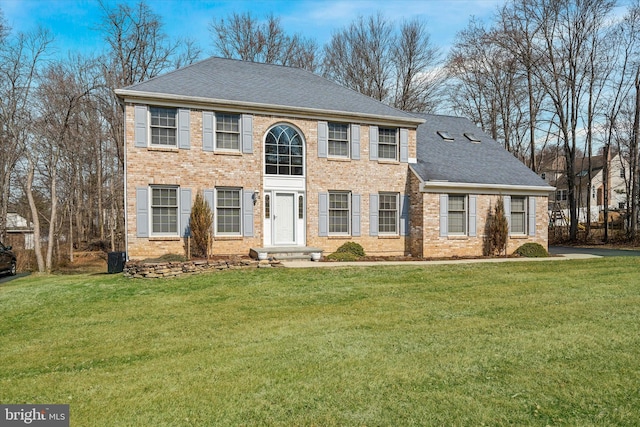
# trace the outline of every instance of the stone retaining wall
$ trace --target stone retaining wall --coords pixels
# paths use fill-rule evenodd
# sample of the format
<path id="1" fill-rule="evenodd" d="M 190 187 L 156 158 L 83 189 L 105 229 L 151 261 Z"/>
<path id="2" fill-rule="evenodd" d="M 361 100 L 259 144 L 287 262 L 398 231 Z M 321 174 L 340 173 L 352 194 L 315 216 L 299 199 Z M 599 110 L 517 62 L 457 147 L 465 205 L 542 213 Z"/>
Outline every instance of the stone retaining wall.
<path id="1" fill-rule="evenodd" d="M 130 278 L 163 278 L 180 276 L 186 274 L 196 274 L 205 272 L 235 269 L 263 268 L 274 267 L 283 267 L 282 263 L 277 260 L 265 260 L 261 261 L 244 259 L 236 260 L 204 261 L 172 262 L 152 263 L 134 262 L 128 262 L 123 271 L 124 276 Z"/>

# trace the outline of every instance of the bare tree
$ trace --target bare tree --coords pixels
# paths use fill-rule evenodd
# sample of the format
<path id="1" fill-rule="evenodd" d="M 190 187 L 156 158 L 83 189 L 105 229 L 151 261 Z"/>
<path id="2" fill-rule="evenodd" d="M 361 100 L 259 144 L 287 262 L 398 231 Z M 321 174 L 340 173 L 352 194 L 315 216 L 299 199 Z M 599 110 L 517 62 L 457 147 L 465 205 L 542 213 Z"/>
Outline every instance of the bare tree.
<path id="1" fill-rule="evenodd" d="M 33 122 L 33 107 L 32 92 L 36 84 L 38 70 L 45 58 L 52 41 L 51 35 L 45 29 L 39 29 L 31 33 L 19 33 L 14 37 L 10 36 L 3 24 L 2 36 L 4 40 L 0 44 L 0 141 L 2 149 L 0 151 L 0 218 L 6 218 L 10 193 L 11 179 L 16 166 L 24 151 L 28 140 Z M 6 225 L 4 219 L 0 223 L 0 239 L 6 239 Z"/>
<path id="2" fill-rule="evenodd" d="M 426 112 L 435 110 L 437 101 L 441 98 L 442 85 L 445 75 L 441 68 L 435 66 L 440 63 L 440 50 L 432 45 L 425 24 L 416 19 L 411 21 L 405 22 L 401 25 L 400 34 L 396 43 L 392 46 L 391 53 L 395 67 L 395 78 L 393 106 L 404 111 Z"/>
<path id="3" fill-rule="evenodd" d="M 392 22 L 385 20 L 381 14 L 365 18 L 360 17 L 345 28 L 335 33 L 324 48 L 323 72 L 324 76 L 342 85 L 398 108 L 409 111 L 432 112 L 435 108 L 440 96 L 441 83 L 445 76 L 438 68 L 441 61 L 438 49 L 432 45 L 424 24 L 416 20 L 402 23 L 398 29 Z"/>
<path id="4" fill-rule="evenodd" d="M 245 14 L 232 13 L 229 17 L 211 21 L 209 28 L 213 44 L 217 54 L 223 57 L 247 61 L 290 66 L 306 69 L 313 72 L 318 68 L 317 53 L 318 49 L 316 44 L 313 40 L 304 38 L 300 35 L 288 35 L 283 28 L 278 18 L 270 14 L 263 22 L 247 11 Z"/>

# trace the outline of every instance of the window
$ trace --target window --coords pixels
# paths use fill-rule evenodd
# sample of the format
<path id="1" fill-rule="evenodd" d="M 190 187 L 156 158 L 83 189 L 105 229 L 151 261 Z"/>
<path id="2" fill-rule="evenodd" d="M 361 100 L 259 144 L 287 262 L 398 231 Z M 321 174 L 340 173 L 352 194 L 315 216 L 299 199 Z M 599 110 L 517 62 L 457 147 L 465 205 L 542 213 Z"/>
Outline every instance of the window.
<path id="1" fill-rule="evenodd" d="M 298 219 L 304 219 L 304 199 L 302 195 L 299 195 L 298 198 Z"/>
<path id="2" fill-rule="evenodd" d="M 462 195 L 448 195 L 448 234 L 458 234 L 463 235 L 467 232 L 466 209 L 466 196 Z"/>
<path id="3" fill-rule="evenodd" d="M 231 150 L 240 151 L 240 116 L 235 114 L 224 114 L 216 113 L 216 149 L 227 150 Z"/>
<path id="4" fill-rule="evenodd" d="M 389 128 L 379 128 L 378 155 L 378 159 L 387 159 L 396 160 L 398 151 L 397 129 Z"/>
<path id="5" fill-rule="evenodd" d="M 527 204 L 527 197 L 511 197 L 511 234 L 526 234 L 527 214 L 526 208 Z"/>
<path id="6" fill-rule="evenodd" d="M 464 136 L 470 141 L 475 143 L 479 143 L 480 141 L 481 140 L 472 133 L 464 133 Z"/>
<path id="7" fill-rule="evenodd" d="M 241 235 L 241 230 L 240 224 L 241 222 L 241 190 L 230 188 L 220 188 L 216 190 L 216 233 L 219 235 Z"/>
<path id="8" fill-rule="evenodd" d="M 152 213 L 152 233 L 161 234 L 178 234 L 178 205 L 177 188 L 157 187 L 159 188 L 152 188 L 151 213 Z"/>
<path id="9" fill-rule="evenodd" d="M 176 132 L 177 128 L 176 121 L 177 110 L 170 108 L 150 107 L 151 125 L 151 145 L 168 146 L 176 146 Z"/>
<path id="10" fill-rule="evenodd" d="M 624 168 L 621 168 L 620 170 L 619 177 L 621 178 L 625 178 L 625 172 Z"/>
<path id="11" fill-rule="evenodd" d="M 394 193 L 380 193 L 379 196 L 379 234 L 398 234 L 398 194 Z"/>
<path id="12" fill-rule="evenodd" d="M 350 235 L 350 193 L 346 192 L 329 192 L 329 234 L 338 235 Z"/>
<path id="13" fill-rule="evenodd" d="M 266 195 L 265 196 L 265 217 L 266 219 L 270 219 L 270 195 L 268 194 Z"/>
<path id="14" fill-rule="evenodd" d="M 297 131 L 292 127 L 285 125 L 279 125 L 272 128 L 267 134 L 265 141 L 265 170 L 266 174 L 277 175 L 284 175 L 303 176 L 303 140 Z"/>
<path id="15" fill-rule="evenodd" d="M 437 131 L 437 133 L 443 140 L 448 141 L 453 141 L 454 139 L 448 132 L 444 131 Z"/>
<path id="16" fill-rule="evenodd" d="M 541 178 L 544 180 L 546 180 L 546 173 L 544 172 L 542 173 L 541 174 Z"/>
<path id="17" fill-rule="evenodd" d="M 349 126 L 345 124 L 328 123 L 328 155 L 334 157 L 342 157 L 349 158 Z"/>
<path id="18" fill-rule="evenodd" d="M 557 190 L 556 193 L 556 201 L 566 201 L 567 199 L 567 190 Z"/>

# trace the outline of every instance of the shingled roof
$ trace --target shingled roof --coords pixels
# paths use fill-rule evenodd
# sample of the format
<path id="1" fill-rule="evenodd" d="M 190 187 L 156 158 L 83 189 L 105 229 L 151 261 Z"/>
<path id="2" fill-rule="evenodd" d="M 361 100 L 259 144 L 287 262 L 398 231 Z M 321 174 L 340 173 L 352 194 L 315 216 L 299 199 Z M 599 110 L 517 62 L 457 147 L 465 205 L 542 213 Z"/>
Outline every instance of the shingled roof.
<path id="1" fill-rule="evenodd" d="M 426 121 L 419 126 L 417 132 L 417 163 L 411 166 L 423 182 L 443 182 L 484 186 L 510 186 L 537 187 L 548 192 L 551 188 L 537 175 L 474 124 L 466 118 L 440 115 L 415 114 Z M 449 138 L 445 139 L 439 132 Z"/>
<path id="2" fill-rule="evenodd" d="M 180 100 L 191 102 L 231 105 L 268 111 L 274 109 L 306 114 L 326 114 L 384 119 L 415 126 L 422 122 L 413 115 L 391 107 L 369 97 L 339 85 L 327 79 L 302 69 L 275 65 L 212 57 L 177 70 L 116 91 L 118 95 L 124 98 L 130 97 Z"/>

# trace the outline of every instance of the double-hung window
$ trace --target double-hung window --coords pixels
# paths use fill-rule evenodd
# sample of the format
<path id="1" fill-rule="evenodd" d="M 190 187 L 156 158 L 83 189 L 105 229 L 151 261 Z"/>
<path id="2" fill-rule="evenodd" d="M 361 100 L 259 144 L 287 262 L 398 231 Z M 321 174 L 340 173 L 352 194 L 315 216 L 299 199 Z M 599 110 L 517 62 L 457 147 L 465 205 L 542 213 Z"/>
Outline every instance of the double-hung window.
<path id="1" fill-rule="evenodd" d="M 378 230 L 379 234 L 398 234 L 398 227 L 399 195 L 396 193 L 380 193 L 379 198 L 378 215 L 379 219 Z"/>
<path id="2" fill-rule="evenodd" d="M 349 126 L 346 124 L 332 123 L 328 123 L 328 155 L 331 157 L 336 157 L 349 158 Z"/>
<path id="3" fill-rule="evenodd" d="M 178 198 L 177 194 L 178 190 L 176 187 L 152 187 L 151 207 L 152 219 L 152 233 L 168 235 L 178 234 Z"/>
<path id="4" fill-rule="evenodd" d="M 329 235 L 350 235 L 351 204 L 350 192 L 329 192 L 329 211 L 328 209 L 329 231 Z"/>
<path id="5" fill-rule="evenodd" d="M 378 133 L 378 158 L 381 159 L 393 160 L 397 160 L 398 156 L 398 130 L 394 128 L 379 128 Z"/>
<path id="6" fill-rule="evenodd" d="M 448 234 L 455 235 L 465 235 L 467 232 L 467 198 L 463 195 L 450 195 L 448 197 Z"/>
<path id="7" fill-rule="evenodd" d="M 526 234 L 527 216 L 527 197 L 515 197 L 511 196 L 511 234 Z"/>
<path id="8" fill-rule="evenodd" d="M 240 115 L 233 114 L 216 113 L 216 149 L 238 151 L 240 150 Z"/>
<path id="9" fill-rule="evenodd" d="M 216 191 L 216 213 L 215 217 L 216 225 L 216 235 L 241 235 L 241 190 L 236 188 L 218 188 Z"/>
<path id="10" fill-rule="evenodd" d="M 177 139 L 176 135 L 177 131 L 177 109 L 173 108 L 150 107 L 150 115 L 151 145 L 173 147 L 177 146 Z"/>

